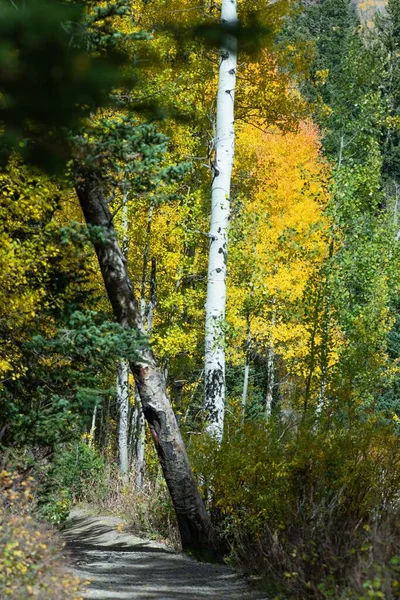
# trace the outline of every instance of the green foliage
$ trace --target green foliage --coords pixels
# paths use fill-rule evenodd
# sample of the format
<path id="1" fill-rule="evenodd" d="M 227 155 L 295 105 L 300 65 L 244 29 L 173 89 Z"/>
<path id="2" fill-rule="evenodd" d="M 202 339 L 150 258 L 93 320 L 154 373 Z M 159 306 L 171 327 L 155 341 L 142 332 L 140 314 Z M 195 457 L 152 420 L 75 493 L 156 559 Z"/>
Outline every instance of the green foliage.
<path id="1" fill-rule="evenodd" d="M 18 379 L 7 381 L 1 393 L 3 402 L 0 410 L 5 423 L 12 424 L 6 435 L 6 441 L 14 440 L 21 444 L 38 444 L 53 448 L 59 444 L 80 435 L 84 426 L 88 425 L 94 406 L 101 403 L 103 398 L 115 394 L 113 377 L 111 387 L 106 378 L 107 372 L 111 378 L 118 358 L 136 359 L 138 350 L 145 340 L 94 311 L 79 312 L 75 311 L 53 335 L 36 335 L 31 331 L 31 338 L 23 343 L 21 347 L 24 360 L 30 367 Z"/>
<path id="2" fill-rule="evenodd" d="M 92 2 L 68 3 L 37 0 L 10 2 L 3 0 L 0 4 L 0 53 L 2 68 L 0 75 L 0 143 L 3 161 L 13 149 L 17 149 L 26 159 L 51 168 L 65 163 L 69 156 L 69 148 L 66 137 L 66 130 L 78 127 L 85 116 L 98 107 L 109 105 L 109 93 L 114 86 L 123 82 L 122 74 L 119 68 L 125 61 L 120 49 L 121 40 L 132 37 L 115 31 L 111 20 L 117 15 L 124 15 L 129 10 L 125 3 L 108 3 L 103 7 L 92 12 Z M 88 51 L 93 47 L 107 49 L 107 55 L 92 55 Z M 137 33 L 134 37 L 142 39 L 144 35 Z"/>
<path id="3" fill-rule="evenodd" d="M 150 449 L 150 465 L 146 462 L 146 477 L 142 489 L 137 489 L 134 480 L 134 464 L 128 481 L 122 479 L 118 469 L 115 464 L 105 464 L 104 477 L 99 484 L 95 482 L 88 491 L 86 498 L 98 512 L 105 512 L 120 516 L 127 521 L 130 530 L 140 536 L 165 541 L 177 548 L 181 547 L 178 528 L 171 500 L 165 483 L 157 469 L 157 458 L 153 449 Z"/>
<path id="4" fill-rule="evenodd" d="M 16 600 L 25 600 L 32 597 L 60 600 L 80 600 L 82 591 L 81 581 L 67 572 L 63 553 L 63 545 L 58 537 L 52 531 L 37 520 L 32 514 L 34 508 L 33 497 L 33 481 L 22 477 L 16 472 L 1 470 L 0 475 L 0 487 L 1 491 L 0 506 L 0 597 Z"/>
<path id="5" fill-rule="evenodd" d="M 82 441 L 59 447 L 53 458 L 50 469 L 39 491 L 39 514 L 48 521 L 58 525 L 66 519 L 73 503 L 86 499 L 87 495 L 92 492 L 92 488 L 101 488 L 103 484 L 104 468 L 104 461 L 96 449 L 92 448 Z"/>
<path id="6" fill-rule="evenodd" d="M 284 592 L 292 598 L 365 598 L 358 589 L 368 597 L 369 589 L 392 590 L 384 598 L 397 598 L 396 556 L 400 550 L 400 533 L 396 524 L 399 508 L 397 491 L 400 483 L 398 437 L 393 427 L 384 425 L 374 416 L 358 418 L 351 414 L 332 410 L 330 417 L 315 424 L 293 418 L 286 421 L 272 420 L 267 427 L 249 423 L 242 431 L 231 425 L 220 449 L 208 439 L 196 437 L 190 444 L 191 460 L 203 486 L 212 491 L 211 510 L 221 535 L 235 556 L 249 572 L 263 575 L 275 593 Z M 379 571 L 381 579 L 378 588 L 373 582 Z M 354 596 L 344 593 L 347 588 L 354 591 Z M 353 581 L 359 573 L 360 583 Z"/>

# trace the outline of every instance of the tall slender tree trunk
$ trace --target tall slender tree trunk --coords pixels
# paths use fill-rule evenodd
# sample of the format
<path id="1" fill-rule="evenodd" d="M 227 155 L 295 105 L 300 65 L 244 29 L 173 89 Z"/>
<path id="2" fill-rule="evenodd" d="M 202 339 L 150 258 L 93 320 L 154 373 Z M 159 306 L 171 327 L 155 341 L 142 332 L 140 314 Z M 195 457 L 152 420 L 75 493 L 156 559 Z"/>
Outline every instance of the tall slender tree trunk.
<path id="1" fill-rule="evenodd" d="M 119 411 L 118 436 L 119 448 L 119 453 L 120 471 L 122 478 L 126 481 L 128 477 L 129 466 L 128 451 L 129 438 L 128 431 L 129 397 L 129 364 L 126 360 L 122 359 L 118 361 L 117 370 L 117 380 L 116 384 L 117 396 L 117 403 Z M 122 251 L 125 259 L 128 260 L 129 236 L 129 224 L 128 203 L 129 189 L 127 188 L 124 193 L 122 209 Z"/>
<path id="2" fill-rule="evenodd" d="M 129 362 L 140 396 L 145 417 L 149 425 L 150 430 L 175 510 L 183 547 L 189 550 L 215 550 L 215 540 L 209 516 L 199 493 L 188 459 L 186 451 L 167 392 L 165 379 L 149 346 L 143 346 L 137 359 Z M 94 173 L 85 173 L 77 187 L 77 192 L 86 222 L 90 226 L 100 227 L 104 233 L 104 239 L 93 241 L 106 289 L 117 321 L 126 329 L 132 329 L 141 334 L 145 334 L 139 308 L 127 270 L 127 262 L 118 244 L 111 214 L 103 194 L 101 183 Z"/>
<path id="3" fill-rule="evenodd" d="M 119 410 L 119 421 L 118 436 L 119 450 L 120 472 L 123 479 L 127 481 L 129 469 L 128 448 L 129 439 L 128 432 L 129 395 L 129 363 L 125 360 L 119 360 L 117 368 L 117 399 Z"/>
<path id="4" fill-rule="evenodd" d="M 135 485 L 137 489 L 141 489 L 143 487 L 145 470 L 145 419 L 143 410 L 139 401 L 137 404 L 137 409 L 135 413 L 136 438 L 135 443 L 135 464 L 136 470 Z"/>
<path id="5" fill-rule="evenodd" d="M 95 434 L 96 428 L 96 421 L 98 404 L 96 403 L 93 410 L 91 426 L 89 434 L 89 444 L 88 444 L 90 448 L 93 447 L 94 443 Z"/>
<path id="6" fill-rule="evenodd" d="M 267 351 L 267 385 L 265 405 L 265 415 L 268 420 L 271 415 L 272 411 L 273 397 L 273 393 L 275 385 L 275 355 L 273 347 L 272 342 Z"/>
<path id="7" fill-rule="evenodd" d="M 143 263 L 141 287 L 140 298 L 140 313 L 142 322 L 145 327 L 146 321 L 146 311 L 147 313 L 147 328 L 146 326 L 147 335 L 150 336 L 152 327 L 154 310 L 156 302 L 156 263 L 155 258 L 152 259 L 150 291 L 150 299 L 148 309 L 146 306 L 146 293 L 148 265 L 150 253 L 150 241 L 154 208 L 152 201 L 149 207 L 146 231 L 146 241 L 143 256 Z M 135 484 L 137 489 L 143 488 L 145 468 L 145 419 L 141 403 L 137 402 L 135 406 L 135 420 L 136 430 L 135 453 L 135 463 L 136 475 Z"/>
<path id="8" fill-rule="evenodd" d="M 330 337 L 331 307 L 331 263 L 334 253 L 334 236 L 332 232 L 329 248 L 329 260 L 326 269 L 327 267 L 325 286 L 325 291 L 323 300 L 324 304 L 322 329 L 321 350 L 321 371 L 320 388 L 316 412 L 317 417 L 321 415 L 326 401 L 326 391 L 328 380 L 329 346 Z"/>
<path id="9" fill-rule="evenodd" d="M 234 125 L 234 99 L 236 83 L 237 55 L 237 37 L 227 32 L 221 47 L 217 103 L 216 129 L 214 143 L 214 154 L 212 168 L 212 185 L 210 238 L 205 329 L 205 390 L 204 407 L 208 422 L 207 431 L 218 440 L 222 440 L 224 421 L 225 395 L 225 362 L 224 329 L 226 298 L 226 270 L 228 246 L 228 230 L 230 215 L 230 192 L 235 140 Z M 235 26 L 237 22 L 237 0 L 222 0 L 221 26 Z"/>
<path id="10" fill-rule="evenodd" d="M 265 415 L 267 420 L 269 419 L 272 413 L 273 397 L 274 390 L 275 386 L 275 355 L 274 346 L 272 337 L 267 351 L 267 384 L 265 404 L 265 408 L 266 410 Z M 272 303 L 272 311 L 271 320 L 272 328 L 276 327 L 276 300 L 277 299 L 273 298 Z"/>
<path id="11" fill-rule="evenodd" d="M 248 318 L 247 326 L 248 326 L 246 346 L 246 351 L 245 364 L 243 385 L 242 398 L 242 424 L 244 424 L 245 420 L 248 389 L 250 368 L 250 360 L 251 338 L 251 331 L 249 319 Z"/>

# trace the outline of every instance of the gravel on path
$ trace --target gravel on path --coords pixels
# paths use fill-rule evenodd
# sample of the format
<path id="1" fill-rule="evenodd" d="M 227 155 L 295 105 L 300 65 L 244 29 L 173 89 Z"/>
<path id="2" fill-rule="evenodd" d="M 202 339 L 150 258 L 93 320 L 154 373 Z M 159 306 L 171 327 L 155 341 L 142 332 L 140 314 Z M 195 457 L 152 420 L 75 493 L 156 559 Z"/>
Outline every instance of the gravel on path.
<path id="1" fill-rule="evenodd" d="M 93 517 L 83 510 L 75 509 L 71 512 L 68 525 L 63 534 L 73 561 L 73 573 L 83 579 L 91 582 L 83 597 L 87 599 L 106 600 L 267 600 L 265 595 L 252 591 L 242 577 L 234 570 L 226 566 L 202 563 L 174 551 L 161 543 L 139 538 L 124 530 L 125 525 L 124 521 L 115 517 Z"/>

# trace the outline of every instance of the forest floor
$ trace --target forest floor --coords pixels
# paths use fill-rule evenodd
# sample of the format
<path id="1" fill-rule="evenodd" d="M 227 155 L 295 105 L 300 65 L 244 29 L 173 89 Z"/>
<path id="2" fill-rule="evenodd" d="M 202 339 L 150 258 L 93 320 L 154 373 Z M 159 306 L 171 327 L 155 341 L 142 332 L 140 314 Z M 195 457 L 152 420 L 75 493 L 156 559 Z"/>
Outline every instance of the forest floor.
<path id="1" fill-rule="evenodd" d="M 83 509 L 73 509 L 67 526 L 63 533 L 73 562 L 72 572 L 84 580 L 91 582 L 83 595 L 84 599 L 109 600 L 266 600 L 266 595 L 252 590 L 238 572 L 226 566 L 202 563 L 172 550 L 163 544 L 140 538 L 130 533 L 127 524 L 119 518 L 107 516 L 92 516 Z"/>

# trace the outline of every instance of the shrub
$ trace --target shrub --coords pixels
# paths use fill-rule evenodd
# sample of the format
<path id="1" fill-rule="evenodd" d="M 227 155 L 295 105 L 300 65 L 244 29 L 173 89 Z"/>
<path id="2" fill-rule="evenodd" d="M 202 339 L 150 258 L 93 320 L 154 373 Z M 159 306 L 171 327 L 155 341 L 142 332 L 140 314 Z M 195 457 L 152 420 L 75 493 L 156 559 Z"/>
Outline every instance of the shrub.
<path id="1" fill-rule="evenodd" d="M 344 599 L 399 598 L 398 557 L 400 553 L 399 506 L 400 472 L 400 446 L 398 436 L 392 427 L 382 425 L 376 418 L 351 418 L 343 414 L 320 423 L 298 422 L 249 424 L 243 429 L 230 427 L 221 448 L 217 448 L 205 438 L 193 440 L 191 446 L 192 461 L 198 474 L 208 473 L 206 485 L 212 492 L 211 511 L 221 537 L 230 548 L 231 556 L 249 572 L 264 577 L 272 594 L 286 593 L 292 598 Z"/>
<path id="2" fill-rule="evenodd" d="M 31 480 L 26 481 L 4 469 L 0 474 L 0 598 L 4 599 L 9 598 L 13 600 L 26 600 L 32 597 L 41 600 L 81 600 L 80 583 L 78 579 L 67 572 L 63 550 L 63 545 L 53 532 L 35 519 L 33 511 Z"/>
<path id="3" fill-rule="evenodd" d="M 39 493 L 39 509 L 40 515 L 55 524 L 60 524 L 66 519 L 73 503 L 84 500 L 94 487 L 98 489 L 102 487 L 104 468 L 104 461 L 95 448 L 90 447 L 81 440 L 61 447 L 56 454 Z"/>
<path id="4" fill-rule="evenodd" d="M 93 487 L 87 498 L 91 505 L 102 511 L 106 511 L 126 519 L 130 529 L 137 534 L 159 539 L 176 548 L 180 548 L 180 538 L 172 503 L 164 480 L 154 473 L 152 477 L 146 477 L 143 486 L 140 490 L 135 487 L 135 473 L 131 472 L 131 477 L 127 482 L 122 479 L 116 466 L 108 464 L 105 469 L 103 485 L 99 487 Z"/>

